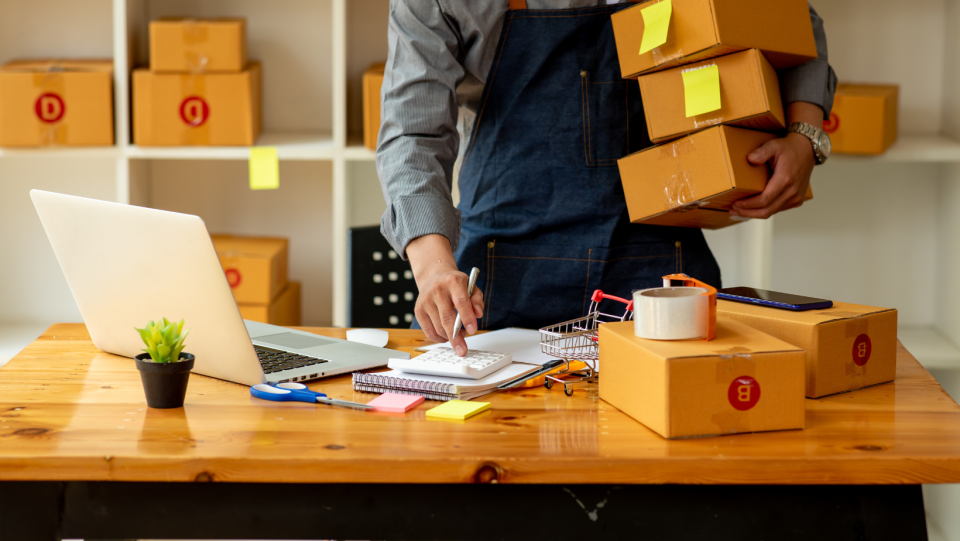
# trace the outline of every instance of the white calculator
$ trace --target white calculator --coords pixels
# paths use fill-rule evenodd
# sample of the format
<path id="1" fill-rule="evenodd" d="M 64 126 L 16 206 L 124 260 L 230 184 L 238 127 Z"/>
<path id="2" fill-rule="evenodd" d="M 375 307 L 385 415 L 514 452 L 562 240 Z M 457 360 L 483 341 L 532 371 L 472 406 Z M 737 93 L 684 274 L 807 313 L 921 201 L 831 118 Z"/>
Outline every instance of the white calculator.
<path id="1" fill-rule="evenodd" d="M 512 363 L 512 356 L 508 353 L 501 353 L 473 350 L 468 350 L 467 355 L 460 358 L 453 349 L 448 347 L 439 347 L 410 359 L 401 359 L 391 358 L 388 362 L 389 368 L 409 373 L 472 379 L 480 379 Z"/>

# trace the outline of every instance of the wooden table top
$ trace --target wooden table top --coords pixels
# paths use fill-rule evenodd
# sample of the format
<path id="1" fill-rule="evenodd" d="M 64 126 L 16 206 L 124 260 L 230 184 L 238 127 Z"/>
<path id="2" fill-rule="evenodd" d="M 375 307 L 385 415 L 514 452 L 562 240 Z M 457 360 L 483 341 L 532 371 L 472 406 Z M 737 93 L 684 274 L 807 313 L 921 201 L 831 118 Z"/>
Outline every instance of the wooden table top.
<path id="1" fill-rule="evenodd" d="M 146 407 L 139 376 L 132 360 L 97 351 L 82 324 L 56 324 L 0 370 L 0 480 L 81 480 L 276 482 L 520 483 L 879 484 L 960 482 L 960 408 L 909 353 L 900 346 L 896 382 L 820 399 L 807 399 L 806 429 L 668 441 L 596 397 L 596 389 L 581 389 L 568 399 L 560 389 L 527 388 L 487 395 L 493 409 L 465 422 L 425 420 L 425 411 L 438 403 L 428 401 L 406 414 L 371 413 L 303 403 L 274 403 L 251 398 L 247 387 L 192 374 L 184 409 L 157 410 Z M 353 392 L 349 375 L 311 382 L 310 387 L 334 397 L 366 402 L 375 395 Z M 389 347 L 410 351 L 424 341 L 420 331 L 392 330 Z M 304 329 L 328 336 L 345 337 L 344 329 Z"/>

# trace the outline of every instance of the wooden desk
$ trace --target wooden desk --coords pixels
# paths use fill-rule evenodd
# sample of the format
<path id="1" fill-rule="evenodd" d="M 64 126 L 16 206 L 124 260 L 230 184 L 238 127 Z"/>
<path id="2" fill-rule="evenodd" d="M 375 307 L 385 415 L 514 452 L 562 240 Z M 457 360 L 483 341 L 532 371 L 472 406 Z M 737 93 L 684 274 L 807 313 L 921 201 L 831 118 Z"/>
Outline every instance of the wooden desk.
<path id="1" fill-rule="evenodd" d="M 97 351 L 82 324 L 57 324 L 0 370 L 0 501 L 12 496 L 34 509 L 66 507 L 55 524 L 63 535 L 132 536 L 116 519 L 97 522 L 89 505 L 111 505 L 126 514 L 144 512 L 148 502 L 170 505 L 246 501 L 258 494 L 265 504 L 287 502 L 285 494 L 339 503 L 372 501 L 382 494 L 382 504 L 400 509 L 405 495 L 431 500 L 437 515 L 443 505 L 460 505 L 485 493 L 505 505 L 515 497 L 521 510 L 545 518 L 539 500 L 568 522 L 560 529 L 541 526 L 528 516 L 514 518 L 518 538 L 538 532 L 554 538 L 566 531 L 592 535 L 599 526 L 590 513 L 615 523 L 618 506 L 632 520 L 675 496 L 690 504 L 676 519 L 716 511 L 721 504 L 756 507 L 782 497 L 813 514 L 835 499 L 865 510 L 865 501 L 884 500 L 852 521 L 891 533 L 889 506 L 896 506 L 897 523 L 908 524 L 916 535 L 923 523 L 918 483 L 960 482 L 960 408 L 904 348 L 899 350 L 896 382 L 807 402 L 806 430 L 667 441 L 597 398 L 595 389 L 580 390 L 570 399 L 556 389 L 530 388 L 488 395 L 493 410 L 463 423 L 425 420 L 425 411 L 437 403 L 427 402 L 406 415 L 367 413 L 302 403 L 272 403 L 251 398 L 246 387 L 193 374 L 184 409 L 153 410 L 146 407 L 137 370 L 131 360 Z M 367 402 L 373 395 L 353 392 L 348 375 L 314 382 L 309 387 L 340 398 Z M 24 538 L 50 538 L 25 520 L 15 504 L 0 512 L 0 523 L 24 523 Z M 410 350 L 422 342 L 420 331 L 392 331 L 389 347 Z M 357 538 L 358 531 L 324 522 L 333 532 L 288 531 L 289 536 Z M 509 538 L 514 534 L 472 525 L 464 538 Z M 649 485 L 619 488 L 620 499 L 645 507 L 595 505 L 612 497 L 609 485 Z M 375 530 L 367 538 L 432 534 L 425 530 Z M 167 514 L 151 531 L 161 537 L 179 533 Z M 492 493 L 479 487 L 436 487 L 435 483 L 499 484 Z M 320 334 L 344 338 L 343 329 L 307 329 Z M 750 485 L 715 492 L 695 485 Z M 859 487 L 853 485 L 915 485 L 901 490 Z M 350 516 L 363 525 L 365 515 L 344 511 L 339 518 Z M 150 512 L 129 528 L 145 528 Z M 711 527 L 714 534 L 724 528 L 720 515 Z M 605 536 L 626 533 L 606 524 Z M 234 512 L 226 516 L 237 524 L 248 524 Z M 309 516 L 320 508 L 312 505 L 301 510 Z M 662 509 L 645 519 L 650 527 Z M 510 489 L 503 484 L 538 485 Z M 528 533 L 520 524 L 537 526 Z M 792 489 L 784 485 L 818 485 Z M 263 531 L 266 538 L 284 536 Z"/>

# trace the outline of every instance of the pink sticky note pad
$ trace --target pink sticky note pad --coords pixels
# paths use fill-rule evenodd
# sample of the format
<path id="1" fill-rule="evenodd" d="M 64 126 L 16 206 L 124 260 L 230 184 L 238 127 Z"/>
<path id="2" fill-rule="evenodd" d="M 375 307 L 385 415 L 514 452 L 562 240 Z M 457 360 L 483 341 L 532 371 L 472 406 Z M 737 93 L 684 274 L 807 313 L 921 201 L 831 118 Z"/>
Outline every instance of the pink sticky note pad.
<path id="1" fill-rule="evenodd" d="M 425 397 L 392 393 L 384 393 L 366 404 L 372 406 L 376 411 L 399 412 L 406 412 L 413 408 L 424 401 Z"/>

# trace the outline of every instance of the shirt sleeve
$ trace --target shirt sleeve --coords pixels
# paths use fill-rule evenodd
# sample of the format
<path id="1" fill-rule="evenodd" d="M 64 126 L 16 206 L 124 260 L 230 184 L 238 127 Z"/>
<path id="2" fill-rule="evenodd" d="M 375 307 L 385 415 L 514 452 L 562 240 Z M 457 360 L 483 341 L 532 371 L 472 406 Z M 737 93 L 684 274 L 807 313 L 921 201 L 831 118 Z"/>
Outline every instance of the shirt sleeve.
<path id="1" fill-rule="evenodd" d="M 800 101 L 812 103 L 820 106 L 824 113 L 824 120 L 828 119 L 832 107 L 834 95 L 837 83 L 837 76 L 829 63 L 827 41 L 822 19 L 808 3 L 818 57 L 814 60 L 790 69 L 780 71 L 780 81 L 782 97 L 785 105 Z"/>
<path id="2" fill-rule="evenodd" d="M 381 232 L 402 258 L 406 259 L 405 247 L 415 238 L 429 234 L 446 236 L 455 252 L 459 243 L 460 213 L 452 203 L 452 172 L 459 146 L 459 137 L 456 127 L 458 111 L 456 88 L 466 74 L 457 56 L 461 48 L 458 34 L 433 0 L 391 0 L 388 31 L 389 51 L 381 93 L 381 126 L 378 138 L 376 165 L 387 207 L 381 221 Z"/>

